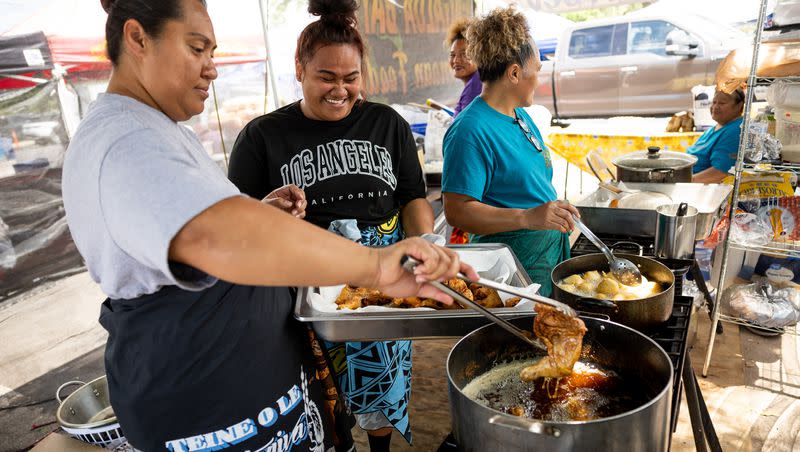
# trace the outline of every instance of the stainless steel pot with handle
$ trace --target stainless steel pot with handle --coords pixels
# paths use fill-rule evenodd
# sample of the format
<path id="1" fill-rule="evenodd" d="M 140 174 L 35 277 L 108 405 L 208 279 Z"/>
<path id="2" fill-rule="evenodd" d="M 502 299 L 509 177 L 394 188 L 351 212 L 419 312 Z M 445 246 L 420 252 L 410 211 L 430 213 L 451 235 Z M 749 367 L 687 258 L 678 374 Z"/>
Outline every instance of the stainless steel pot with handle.
<path id="1" fill-rule="evenodd" d="M 615 158 L 611 161 L 617 167 L 617 180 L 624 182 L 670 183 L 692 182 L 693 167 L 697 161 L 697 157 L 684 153 L 668 151 L 662 151 L 658 146 L 650 146 L 647 151 L 640 151 L 627 154 Z"/>
<path id="2" fill-rule="evenodd" d="M 659 206 L 656 210 L 657 214 L 656 232 L 654 240 L 654 252 L 657 258 L 664 259 L 691 259 L 694 255 L 696 231 L 696 225 L 698 213 L 697 209 L 685 203 L 677 204 Z"/>
<path id="3" fill-rule="evenodd" d="M 107 377 L 103 375 L 87 383 L 80 381 L 72 381 L 62 384 L 56 391 L 56 398 L 59 404 L 56 414 L 56 418 L 63 430 L 75 438 L 91 444 L 112 448 L 123 444 L 126 440 L 111 406 L 108 388 Z M 67 386 L 81 386 L 62 401 L 61 393 Z"/>
<path id="4" fill-rule="evenodd" d="M 609 316 L 611 320 L 631 327 L 640 330 L 656 326 L 668 320 L 672 312 L 674 301 L 674 294 L 675 276 L 671 270 L 662 263 L 650 258 L 627 254 L 617 253 L 617 255 L 630 260 L 639 267 L 641 272 L 648 280 L 658 282 L 661 286 L 661 292 L 644 298 L 614 301 L 616 309 L 610 310 L 591 303 L 592 299 L 571 293 L 557 286 L 563 279 L 576 274 L 582 274 L 589 271 L 608 271 L 608 264 L 604 255 L 598 253 L 579 256 L 568 259 L 558 264 L 551 272 L 551 279 L 553 286 L 553 293 L 552 297 L 580 311 L 595 313 Z"/>
<path id="5" fill-rule="evenodd" d="M 448 356 L 447 367 L 449 395 L 454 435 L 462 451 L 564 451 L 593 450 L 635 452 L 649 452 L 664 451 L 668 449 L 673 367 L 668 356 L 655 342 L 633 329 L 601 319 L 583 318 L 588 331 L 584 339 L 584 354 L 589 348 L 588 359 L 615 371 L 631 375 L 647 388 L 648 394 L 647 402 L 635 409 L 610 417 L 584 421 L 540 421 L 514 416 L 490 408 L 468 397 L 463 390 L 472 380 L 504 362 L 532 357 L 539 353 L 495 325 L 488 325 L 472 332 L 457 343 Z M 512 320 L 518 327 L 530 329 L 533 320 L 531 316 Z"/>

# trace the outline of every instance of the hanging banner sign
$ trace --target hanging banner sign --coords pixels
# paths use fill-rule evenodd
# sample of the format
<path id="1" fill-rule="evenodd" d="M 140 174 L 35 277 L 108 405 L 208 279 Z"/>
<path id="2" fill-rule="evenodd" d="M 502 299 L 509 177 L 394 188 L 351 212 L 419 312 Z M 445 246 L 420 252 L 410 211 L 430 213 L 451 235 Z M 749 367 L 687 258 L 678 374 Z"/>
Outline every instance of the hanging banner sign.
<path id="1" fill-rule="evenodd" d="M 362 0 L 359 9 L 359 28 L 366 41 L 368 50 L 365 79 L 368 100 L 387 103 L 423 102 L 429 97 L 445 103 L 455 103 L 464 83 L 454 77 L 448 63 L 449 51 L 444 45 L 447 30 L 454 21 L 473 15 L 473 0 Z"/>

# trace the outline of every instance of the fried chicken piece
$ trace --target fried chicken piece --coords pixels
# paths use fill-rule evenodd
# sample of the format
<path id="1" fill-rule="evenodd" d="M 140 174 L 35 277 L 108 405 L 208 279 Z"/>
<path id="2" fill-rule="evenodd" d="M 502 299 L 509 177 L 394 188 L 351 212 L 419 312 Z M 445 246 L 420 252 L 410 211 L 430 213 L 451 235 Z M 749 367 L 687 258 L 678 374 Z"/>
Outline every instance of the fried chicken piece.
<path id="1" fill-rule="evenodd" d="M 525 412 L 522 406 L 514 406 L 509 409 L 508 413 L 514 416 L 521 417 L 525 416 Z"/>
<path id="2" fill-rule="evenodd" d="M 391 301 L 390 307 L 403 308 L 415 308 L 420 307 L 423 300 L 417 297 L 407 297 L 405 298 L 396 298 Z"/>
<path id="3" fill-rule="evenodd" d="M 354 310 L 362 307 L 361 298 L 351 298 L 341 303 L 337 303 L 337 310 L 347 309 Z"/>
<path id="4" fill-rule="evenodd" d="M 507 300 L 506 299 L 505 306 L 508 307 L 515 307 L 522 299 L 519 297 L 514 297 Z"/>
<path id="5" fill-rule="evenodd" d="M 535 308 L 537 315 L 534 321 L 533 328 L 534 334 L 547 346 L 548 354 L 534 364 L 523 369 L 520 373 L 520 378 L 524 381 L 532 381 L 542 377 L 559 378 L 571 375 L 574 364 L 580 356 L 583 337 L 587 330 L 583 321 L 576 317 L 571 317 L 552 307 L 542 304 L 537 304 Z"/>
<path id="6" fill-rule="evenodd" d="M 408 308 L 427 307 L 437 309 L 458 309 L 462 307 L 457 303 L 447 305 L 432 299 L 422 299 L 418 297 L 395 298 L 387 296 L 376 289 L 372 289 L 357 287 L 346 285 L 342 290 L 335 301 L 339 309 L 357 309 L 363 307 L 376 305 L 397 308 Z M 443 283 L 470 300 L 474 299 L 472 291 L 468 288 L 466 283 L 460 279 L 454 278 Z"/>
<path id="7" fill-rule="evenodd" d="M 387 296 L 381 293 L 376 291 L 375 293 L 370 293 L 362 298 L 361 302 L 363 306 L 373 306 L 371 305 L 383 306 L 388 305 L 394 301 L 395 299 L 392 297 Z"/>
<path id="8" fill-rule="evenodd" d="M 499 295 L 497 291 L 491 288 L 485 287 L 480 287 L 474 292 L 475 302 L 486 308 L 495 308 L 504 306 L 502 300 Z"/>
<path id="9" fill-rule="evenodd" d="M 469 289 L 474 293 L 474 301 L 484 307 L 491 308 L 503 307 L 504 305 L 501 298 L 496 290 L 473 282 L 469 284 Z"/>
<path id="10" fill-rule="evenodd" d="M 462 295 L 471 301 L 474 301 L 474 297 L 473 293 L 468 286 L 466 282 L 462 280 L 457 278 L 453 278 L 444 282 L 445 285 Z"/>
<path id="11" fill-rule="evenodd" d="M 367 293 L 367 289 L 346 285 L 342 290 L 335 301 L 337 305 L 337 309 L 356 309 L 362 306 L 361 300 Z"/>
<path id="12" fill-rule="evenodd" d="M 426 307 L 440 310 L 457 309 L 462 309 L 461 305 L 456 302 L 449 305 L 446 305 L 436 300 L 430 299 L 423 299 L 420 306 L 422 307 Z"/>

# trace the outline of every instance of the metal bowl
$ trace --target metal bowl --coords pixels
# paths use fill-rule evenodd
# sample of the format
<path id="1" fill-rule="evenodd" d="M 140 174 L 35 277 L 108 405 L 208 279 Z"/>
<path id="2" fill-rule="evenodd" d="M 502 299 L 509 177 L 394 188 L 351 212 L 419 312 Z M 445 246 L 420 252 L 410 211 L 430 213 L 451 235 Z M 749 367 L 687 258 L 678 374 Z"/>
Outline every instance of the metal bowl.
<path id="1" fill-rule="evenodd" d="M 56 390 L 56 397 L 60 404 L 56 413 L 57 420 L 62 427 L 74 429 L 88 429 L 100 427 L 115 423 L 117 420 L 110 403 L 107 379 L 104 375 L 87 383 L 79 381 L 71 381 L 63 384 Z M 83 385 L 62 401 L 60 394 L 63 389 L 71 385 Z"/>

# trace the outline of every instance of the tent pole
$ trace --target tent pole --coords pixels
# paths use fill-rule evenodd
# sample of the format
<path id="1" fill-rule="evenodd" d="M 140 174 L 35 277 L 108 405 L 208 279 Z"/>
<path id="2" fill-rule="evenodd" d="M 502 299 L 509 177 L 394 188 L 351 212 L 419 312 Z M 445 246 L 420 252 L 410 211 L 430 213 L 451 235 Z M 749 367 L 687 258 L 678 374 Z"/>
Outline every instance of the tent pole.
<path id="1" fill-rule="evenodd" d="M 269 0 L 259 0 L 259 4 L 261 15 L 263 36 L 266 53 L 266 64 L 265 85 L 265 106 L 264 111 L 266 114 L 267 105 L 268 81 L 271 86 L 273 94 L 273 105 L 275 109 L 279 108 L 278 99 L 278 92 L 273 70 L 271 49 L 269 43 L 268 32 L 269 16 Z"/>

